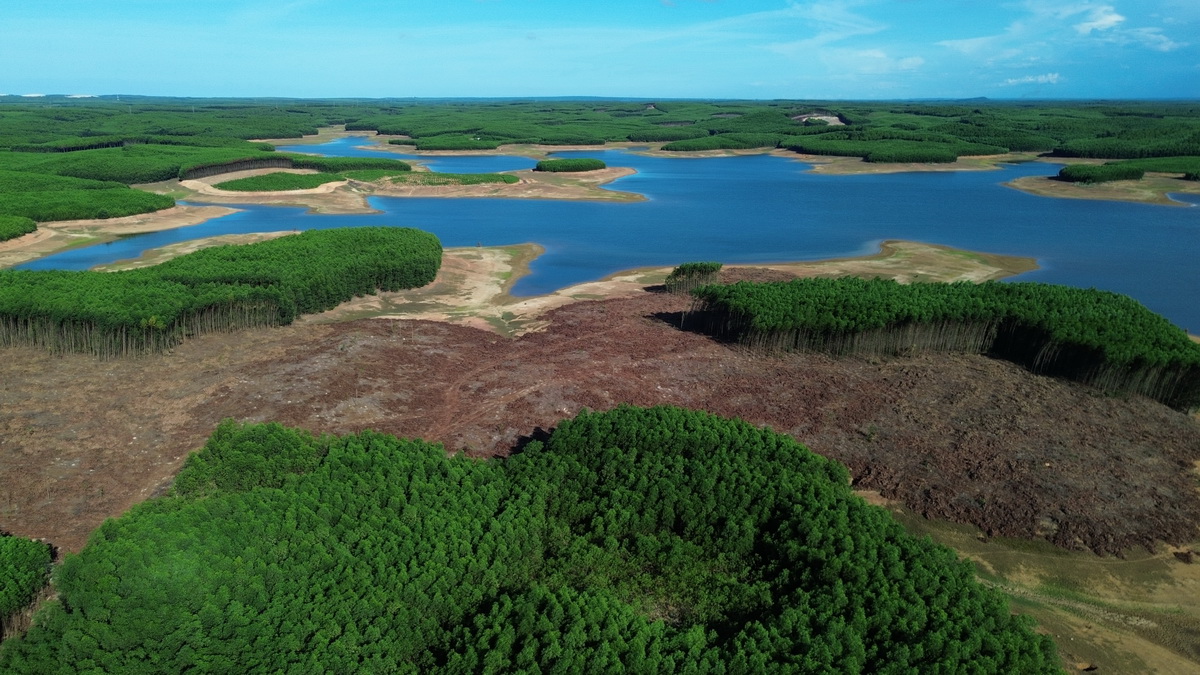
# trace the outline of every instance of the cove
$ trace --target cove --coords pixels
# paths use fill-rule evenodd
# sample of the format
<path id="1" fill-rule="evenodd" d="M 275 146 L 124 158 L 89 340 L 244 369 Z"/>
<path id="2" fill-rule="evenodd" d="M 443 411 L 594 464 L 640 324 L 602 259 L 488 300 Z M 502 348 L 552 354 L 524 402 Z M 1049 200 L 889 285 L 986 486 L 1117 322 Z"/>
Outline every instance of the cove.
<path id="1" fill-rule="evenodd" d="M 20 266 L 26 269 L 78 269 L 139 256 L 143 251 L 180 241 L 223 234 L 372 225 L 410 226 L 434 232 L 447 247 L 537 242 L 547 250 L 513 289 L 514 295 L 537 295 L 630 268 L 703 260 L 737 263 L 808 260 L 876 253 L 882 239 L 901 239 L 1036 258 L 1043 268 L 1017 278 L 1109 290 L 1128 294 L 1193 333 L 1200 332 L 1200 208 L 1037 197 L 1001 185 L 1020 176 L 1056 174 L 1058 166 L 1040 163 L 1009 165 L 995 171 L 940 172 L 837 176 L 805 173 L 810 166 L 787 158 L 765 155 L 710 158 L 661 158 L 619 150 L 556 152 L 555 157 L 595 157 L 612 166 L 630 166 L 639 172 L 610 184 L 611 189 L 641 193 L 649 199 L 635 203 L 477 198 L 369 198 L 370 204 L 383 213 L 368 215 L 307 215 L 301 208 L 236 205 L 243 211 L 191 227 L 128 237 L 111 243 L 67 251 Z M 528 168 L 534 161 L 523 157 L 475 156 L 413 157 L 442 172 L 481 172 Z M 363 153 L 396 158 L 406 156 L 353 148 L 364 141 L 352 138 L 290 150 L 344 155 Z"/>

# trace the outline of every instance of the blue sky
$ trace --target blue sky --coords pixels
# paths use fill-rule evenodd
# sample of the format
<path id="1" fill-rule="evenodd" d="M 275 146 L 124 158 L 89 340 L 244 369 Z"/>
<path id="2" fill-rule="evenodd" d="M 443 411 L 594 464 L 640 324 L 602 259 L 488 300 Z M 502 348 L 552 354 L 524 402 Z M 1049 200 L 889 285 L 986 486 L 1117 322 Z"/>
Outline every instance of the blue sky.
<path id="1" fill-rule="evenodd" d="M 200 96 L 378 97 L 610 96 L 639 98 L 880 99 L 939 97 L 1048 98 L 1200 98 L 1200 0 L 360 0 L 211 0 L 189 4 L 152 0 L 0 0 L 0 93 L 125 94 Z"/>

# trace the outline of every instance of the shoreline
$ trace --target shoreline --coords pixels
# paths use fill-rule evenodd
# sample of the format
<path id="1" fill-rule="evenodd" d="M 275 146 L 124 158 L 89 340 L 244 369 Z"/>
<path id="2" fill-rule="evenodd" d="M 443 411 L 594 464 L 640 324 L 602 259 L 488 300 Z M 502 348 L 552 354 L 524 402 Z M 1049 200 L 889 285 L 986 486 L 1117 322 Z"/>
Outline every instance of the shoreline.
<path id="1" fill-rule="evenodd" d="M 538 244 L 526 243 L 512 246 L 446 248 L 442 268 L 434 282 L 424 288 L 357 298 L 325 312 L 304 317 L 297 322 L 334 323 L 364 318 L 426 320 L 454 323 L 487 330 L 513 338 L 548 326 L 544 316 L 549 311 L 576 302 L 637 296 L 649 292 L 648 287 L 661 286 L 674 266 L 634 268 L 615 272 L 597 280 L 577 283 L 543 295 L 524 297 L 510 295 L 515 282 L 529 273 L 529 263 L 546 250 Z M 1039 268 L 1035 259 L 969 251 L 939 245 L 888 239 L 879 244 L 879 251 L 868 255 L 818 260 L 730 264 L 725 269 L 767 269 L 807 277 L 833 277 L 850 275 L 891 278 L 906 283 L 916 281 L 984 281 L 1009 277 Z"/>
<path id="2" fill-rule="evenodd" d="M 442 266 L 435 280 L 425 287 L 396 292 L 384 292 L 356 298 L 327 311 L 298 318 L 297 323 L 336 323 L 366 318 L 390 320 L 427 320 L 466 325 L 512 338 L 547 327 L 546 312 L 577 302 L 639 296 L 662 284 L 674 266 L 640 267 L 616 271 L 599 279 L 576 283 L 549 293 L 532 296 L 514 296 L 511 292 L 516 282 L 530 273 L 530 263 L 546 252 L 544 246 L 534 243 L 486 247 L 453 247 L 444 249 Z M 970 251 L 941 245 L 899 240 L 886 240 L 879 243 L 877 252 L 865 255 L 812 260 L 729 264 L 724 269 L 764 269 L 793 275 L 798 278 L 854 276 L 891 278 L 906 284 L 916 281 L 970 281 L 976 283 L 1009 277 L 1039 268 L 1035 259 Z M 139 257 L 94 268 L 109 272 L 148 266 L 210 246 L 251 243 L 295 233 L 291 232 L 224 235 L 176 243 L 148 251 Z"/>
<path id="3" fill-rule="evenodd" d="M 953 163 L 868 163 L 857 157 L 807 155 L 777 148 L 733 149 L 687 152 L 661 151 L 664 142 L 642 142 L 622 141 L 596 145 L 578 146 L 511 144 L 488 150 L 462 150 L 418 151 L 415 147 L 390 145 L 387 141 L 409 137 L 394 135 L 383 135 L 373 131 L 345 131 L 344 126 L 323 128 L 316 136 L 307 136 L 302 139 L 266 139 L 261 141 L 281 145 L 310 145 L 348 137 L 362 137 L 366 142 L 357 148 L 400 154 L 432 157 L 474 155 L 514 155 L 543 158 L 557 151 L 621 149 L 652 157 L 691 159 L 768 154 L 812 165 L 808 172 L 825 175 L 847 175 L 999 170 L 1001 164 L 1028 162 L 1064 164 L 1094 164 L 1106 161 L 1077 158 L 1044 157 L 1037 152 L 1014 152 L 998 155 L 963 156 Z M 1170 199 L 1169 192 L 1200 194 L 1200 186 L 1178 178 L 1173 174 L 1148 173 L 1141 181 L 1119 181 L 1090 186 L 1057 181 L 1050 177 L 1022 177 L 1002 184 L 1008 187 L 1040 196 L 1185 206 L 1189 204 Z"/>

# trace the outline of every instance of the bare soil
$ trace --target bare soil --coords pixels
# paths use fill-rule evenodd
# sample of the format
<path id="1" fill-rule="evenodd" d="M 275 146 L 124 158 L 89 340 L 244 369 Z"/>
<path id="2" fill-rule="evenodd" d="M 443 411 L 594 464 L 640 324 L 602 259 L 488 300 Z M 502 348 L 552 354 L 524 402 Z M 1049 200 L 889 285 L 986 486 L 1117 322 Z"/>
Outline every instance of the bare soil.
<path id="1" fill-rule="evenodd" d="M 645 292 L 633 297 L 569 304 L 544 314 L 545 328 L 513 339 L 468 326 L 407 320 L 304 324 L 190 339 L 170 354 L 113 362 L 19 348 L 4 349 L 0 375 L 0 529 L 48 540 L 68 551 L 78 551 L 99 523 L 166 489 L 188 453 L 198 448 L 221 419 L 277 421 L 323 433 L 351 433 L 365 428 L 441 442 L 449 449 L 478 457 L 506 454 L 515 442 L 585 408 L 606 409 L 622 403 L 684 405 L 771 426 L 850 466 L 855 485 L 903 503 L 922 515 L 973 524 L 983 536 L 1044 537 L 1062 546 L 1111 553 L 1162 541 L 1181 545 L 1196 539 L 1200 508 L 1193 463 L 1200 459 L 1200 423 L 1148 400 L 1107 398 L 1086 387 L 1032 375 L 1014 365 L 977 356 L 920 356 L 869 361 L 812 355 L 761 356 L 677 327 L 689 300 L 663 293 Z M 737 274 L 776 279 L 787 272 L 760 270 Z"/>

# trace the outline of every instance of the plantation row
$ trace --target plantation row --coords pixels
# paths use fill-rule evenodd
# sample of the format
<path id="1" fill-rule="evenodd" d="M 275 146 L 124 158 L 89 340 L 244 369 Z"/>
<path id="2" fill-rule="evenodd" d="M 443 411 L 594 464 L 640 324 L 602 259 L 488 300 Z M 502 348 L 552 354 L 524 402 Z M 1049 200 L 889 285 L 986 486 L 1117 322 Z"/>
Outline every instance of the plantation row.
<path id="1" fill-rule="evenodd" d="M 602 160 L 586 158 L 575 158 L 573 159 L 551 159 L 539 161 L 533 171 L 546 172 L 583 172 L 603 169 L 607 166 Z"/>
<path id="2" fill-rule="evenodd" d="M 275 166 L 291 168 L 308 168 L 336 173 L 355 169 L 391 169 L 403 171 L 411 168 L 407 163 L 392 159 L 322 157 L 283 153 L 260 149 L 246 143 L 247 148 L 225 147 L 201 147 L 145 144 L 53 154 L 0 152 L 0 172 L 60 176 L 111 182 L 127 185 L 197 177 L 261 166 Z"/>
<path id="3" fill-rule="evenodd" d="M 720 262 L 688 262 L 675 267 L 667 277 L 664 284 L 668 292 L 676 294 L 689 294 L 693 290 L 701 286 L 717 283 L 719 273 L 723 266 Z"/>
<path id="4" fill-rule="evenodd" d="M 15 152 L 74 152 L 86 150 L 147 144 L 160 145 L 175 145 L 197 147 L 220 147 L 247 148 L 247 142 L 241 139 L 214 137 L 154 135 L 141 136 L 98 136 L 67 138 L 46 143 L 13 145 L 10 149 Z M 260 150 L 269 151 L 275 149 L 272 145 L 265 143 L 256 143 L 248 145 Z"/>
<path id="5" fill-rule="evenodd" d="M 58 352 L 83 352 L 106 358 L 166 350 L 193 334 L 290 323 L 298 315 L 324 311 L 354 297 L 377 291 L 420 287 L 432 281 L 441 263 L 441 245 L 433 235 L 408 228 L 373 227 L 312 231 L 244 246 L 223 246 L 205 249 L 151 267 L 114 273 L 16 270 L 0 271 L 0 345 L 30 345 Z"/>
<path id="6" fill-rule="evenodd" d="M 508 458 L 482 462 L 446 454 L 441 446 L 374 433 L 320 438 L 278 425 L 222 424 L 199 453 L 189 457 L 170 495 L 136 506 L 123 517 L 104 523 L 79 555 L 67 558 L 55 578 L 59 599 L 40 612 L 27 635 L 0 645 L 0 670 L 7 672 L 532 672 L 735 673 L 768 672 L 1058 672 L 1053 643 L 1009 610 L 1002 596 L 975 581 L 973 567 L 944 547 L 907 535 L 888 513 L 852 495 L 844 468 L 769 430 L 678 408 L 622 408 L 606 413 L 582 413 Z"/>
<path id="7" fill-rule="evenodd" d="M 1140 167 L 1118 164 L 1090 165 L 1072 165 L 1061 168 L 1057 179 L 1068 182 L 1097 183 L 1121 180 L 1140 180 L 1144 175 L 1145 171 Z"/>
<path id="8" fill-rule="evenodd" d="M 44 543 L 0 533 L 0 641 L 13 632 L 15 628 L 23 627 L 23 622 L 15 620 L 48 583 L 52 556 L 51 548 Z"/>
<path id="9" fill-rule="evenodd" d="M 372 182 L 388 178 L 391 183 L 431 186 L 491 184 L 514 184 L 520 181 L 517 176 L 508 174 L 465 174 L 430 172 L 402 172 L 396 169 L 365 169 L 334 173 L 300 174 L 274 173 L 222 182 L 213 186 L 219 189 L 237 191 L 277 191 L 311 189 L 327 183 L 352 179 L 367 182 Z"/>
<path id="10" fill-rule="evenodd" d="M 175 205 L 173 198 L 132 189 L 120 183 L 16 171 L 0 170 L 0 218 L 11 224 L 6 228 L 0 224 L 0 240 L 36 230 L 36 222 L 92 218 L 105 218 L 125 216 L 168 208 Z"/>
<path id="11" fill-rule="evenodd" d="M 921 350 L 993 353 L 1023 365 L 1036 372 L 1068 377 L 1110 391 L 1143 394 L 1178 409 L 1200 408 L 1200 346 L 1189 340 L 1185 332 L 1129 297 L 1109 292 L 1037 283 L 917 283 L 905 285 L 888 280 L 840 279 L 801 279 L 784 283 L 740 283 L 724 286 L 706 286 L 693 291 L 706 329 L 719 336 L 764 349 L 829 351 L 835 353 L 893 353 Z"/>

